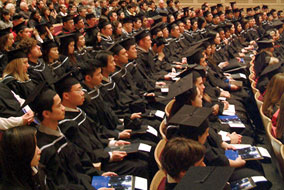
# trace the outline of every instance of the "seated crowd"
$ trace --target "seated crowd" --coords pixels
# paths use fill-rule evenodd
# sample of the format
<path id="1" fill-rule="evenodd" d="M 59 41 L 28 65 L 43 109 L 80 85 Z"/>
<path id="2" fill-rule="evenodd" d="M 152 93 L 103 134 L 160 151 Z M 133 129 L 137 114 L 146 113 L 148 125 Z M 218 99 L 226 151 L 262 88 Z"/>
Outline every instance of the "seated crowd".
<path id="1" fill-rule="evenodd" d="M 104 176 L 131 175 L 146 178 L 149 186 L 154 176 L 159 169 L 154 157 L 154 151 L 162 136 L 159 131 L 161 122 L 165 121 L 165 138 L 167 142 L 160 157 L 161 167 L 167 174 L 165 189 L 174 189 L 191 167 L 224 167 L 230 174 L 225 183 L 235 181 L 254 176 L 265 176 L 260 160 L 244 160 L 239 156 L 234 160 L 226 157 L 225 151 L 230 149 L 235 150 L 234 144 L 247 144 L 254 145 L 263 141 L 258 135 L 263 129 L 248 78 L 250 65 L 253 65 L 254 80 L 263 102 L 262 110 L 265 115 L 273 120 L 272 134 L 283 143 L 284 139 L 284 79 L 282 58 L 284 57 L 284 14 L 265 5 L 247 9 L 239 8 L 236 2 L 231 2 L 229 6 L 202 4 L 201 8 L 181 7 L 179 0 L 161 0 L 157 3 L 152 0 L 84 0 L 80 2 L 72 0 L 32 0 L 29 5 L 25 0 L 16 1 L 6 0 L 0 2 L 1 7 L 0 34 L 0 164 L 0 189 L 49 189 L 92 190 L 92 176 Z M 220 116 L 231 111 L 243 127 L 232 127 L 229 123 L 220 122 Z M 111 149 L 118 147 L 125 147 L 139 143 L 138 151 L 130 152 Z M 256 189 L 268 189 L 273 185 L 268 181 L 256 184 Z M 102 187 L 101 190 L 113 189 Z"/>

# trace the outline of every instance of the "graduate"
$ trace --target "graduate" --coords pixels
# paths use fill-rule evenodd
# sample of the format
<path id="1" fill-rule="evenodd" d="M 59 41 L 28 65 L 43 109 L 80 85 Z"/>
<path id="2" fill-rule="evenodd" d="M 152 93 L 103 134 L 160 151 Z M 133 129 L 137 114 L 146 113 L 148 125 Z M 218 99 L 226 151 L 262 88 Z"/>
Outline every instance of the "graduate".
<path id="1" fill-rule="evenodd" d="M 98 124 L 88 117 L 84 111 L 77 107 L 83 104 L 84 100 L 84 93 L 80 84 L 76 79 L 69 76 L 62 79 L 56 83 L 56 89 L 58 93 L 62 98 L 62 103 L 65 107 L 65 116 L 63 120 L 59 122 L 60 128 L 65 135 L 74 143 L 85 151 L 91 157 L 94 162 L 102 162 L 102 170 L 111 170 L 115 172 L 120 175 L 124 175 L 128 174 L 148 178 L 148 173 L 147 169 L 148 165 L 145 161 L 135 158 L 131 159 L 126 152 L 122 151 L 107 152 L 103 149 L 109 146 L 121 146 L 125 145 L 130 144 L 130 142 L 119 140 L 108 140 L 108 131 L 102 126 L 98 126 Z"/>

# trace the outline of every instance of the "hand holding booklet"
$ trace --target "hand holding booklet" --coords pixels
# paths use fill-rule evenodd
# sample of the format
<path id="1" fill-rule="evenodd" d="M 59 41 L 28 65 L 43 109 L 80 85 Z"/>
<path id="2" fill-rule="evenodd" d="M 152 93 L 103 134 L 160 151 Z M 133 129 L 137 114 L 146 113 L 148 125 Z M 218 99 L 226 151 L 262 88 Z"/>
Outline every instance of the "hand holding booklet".
<path id="1" fill-rule="evenodd" d="M 235 150 L 227 150 L 226 149 L 225 154 L 228 159 L 235 160 L 239 157 L 237 156 L 242 156 L 240 157 L 244 160 L 258 160 L 263 159 L 263 157 L 257 147 L 253 146 L 249 146 L 251 147 L 241 148 L 243 149 L 238 149 L 234 151 Z"/>
<path id="2" fill-rule="evenodd" d="M 147 190 L 148 185 L 147 183 L 147 179 L 135 176 L 128 175 L 125 175 L 121 176 L 93 176 L 92 181 L 92 186 L 97 189 L 104 187 L 107 188 L 113 188 L 117 190 L 133 190 L 137 189 L 142 190 Z"/>

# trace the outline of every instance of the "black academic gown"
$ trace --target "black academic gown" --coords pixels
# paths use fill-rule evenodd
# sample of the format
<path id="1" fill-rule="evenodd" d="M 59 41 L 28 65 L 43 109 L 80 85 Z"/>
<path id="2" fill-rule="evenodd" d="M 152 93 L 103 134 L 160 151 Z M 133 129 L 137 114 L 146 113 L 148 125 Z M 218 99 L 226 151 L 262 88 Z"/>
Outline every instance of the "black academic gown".
<path id="1" fill-rule="evenodd" d="M 34 82 L 30 79 L 26 81 L 21 82 L 17 80 L 12 76 L 10 75 L 6 75 L 2 80 L 3 83 L 7 85 L 10 89 L 22 98 L 25 99 L 30 95 L 33 90 L 34 90 L 35 86 Z"/>
<path id="2" fill-rule="evenodd" d="M 57 136 L 49 134 L 42 132 L 40 128 L 37 134 L 37 143 L 41 151 L 41 158 L 40 163 L 44 166 L 46 170 L 46 174 L 52 182 L 51 186 L 59 187 L 62 186 L 68 189 L 86 189 L 95 190 L 91 185 L 91 177 L 95 175 L 100 175 L 101 173 L 94 168 L 91 161 L 84 151 L 77 147 L 69 141 L 67 140 L 65 136 Z"/>
<path id="3" fill-rule="evenodd" d="M 77 109 L 80 111 L 65 111 L 65 119 L 59 122 L 59 126 L 68 139 L 88 153 L 88 155 L 92 158 L 94 162 L 102 162 L 102 169 L 105 171 L 113 171 L 120 175 L 132 175 L 144 177 L 148 178 L 148 172 L 147 170 L 148 166 L 147 162 L 134 157 L 133 159 L 128 156 L 119 162 L 109 162 L 110 158 L 110 154 L 103 149 L 108 146 L 109 140 L 108 140 L 104 130 L 101 126 L 97 126 L 81 109 Z"/>

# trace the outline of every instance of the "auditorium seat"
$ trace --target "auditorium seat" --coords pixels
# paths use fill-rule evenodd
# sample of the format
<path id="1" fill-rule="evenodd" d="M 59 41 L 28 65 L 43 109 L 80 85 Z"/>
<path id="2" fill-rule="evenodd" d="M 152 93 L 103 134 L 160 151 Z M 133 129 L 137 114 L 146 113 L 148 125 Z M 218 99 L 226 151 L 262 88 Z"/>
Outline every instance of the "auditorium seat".
<path id="1" fill-rule="evenodd" d="M 254 81 L 252 81 L 251 86 L 253 93 L 254 94 L 259 90 L 254 86 L 256 86 L 256 82 Z"/>
<path id="2" fill-rule="evenodd" d="M 255 94 L 255 100 L 258 108 L 260 111 L 261 105 L 262 107 L 263 102 L 258 99 L 260 95 L 260 93 L 258 90 Z"/>
<path id="3" fill-rule="evenodd" d="M 271 122 L 271 119 L 269 118 L 263 113 L 262 106 L 261 106 L 259 110 L 260 112 L 261 117 L 264 127 L 267 128 L 269 123 Z"/>
<path id="4" fill-rule="evenodd" d="M 159 168 L 161 169 L 161 166 L 160 157 L 163 150 L 167 141 L 166 139 L 161 139 L 157 145 L 154 153 L 155 160 Z"/>
<path id="5" fill-rule="evenodd" d="M 166 179 L 166 175 L 164 171 L 163 170 L 159 170 L 155 175 L 153 179 L 152 180 L 150 187 L 150 190 L 165 190 Z"/>
<path id="6" fill-rule="evenodd" d="M 175 99 L 173 99 L 166 105 L 165 110 L 166 115 L 168 118 L 170 114 L 170 110 L 171 110 L 173 105 L 175 101 Z"/>
<path id="7" fill-rule="evenodd" d="M 159 129 L 159 131 L 163 139 L 166 139 L 166 119 L 164 119 L 161 123 Z"/>

